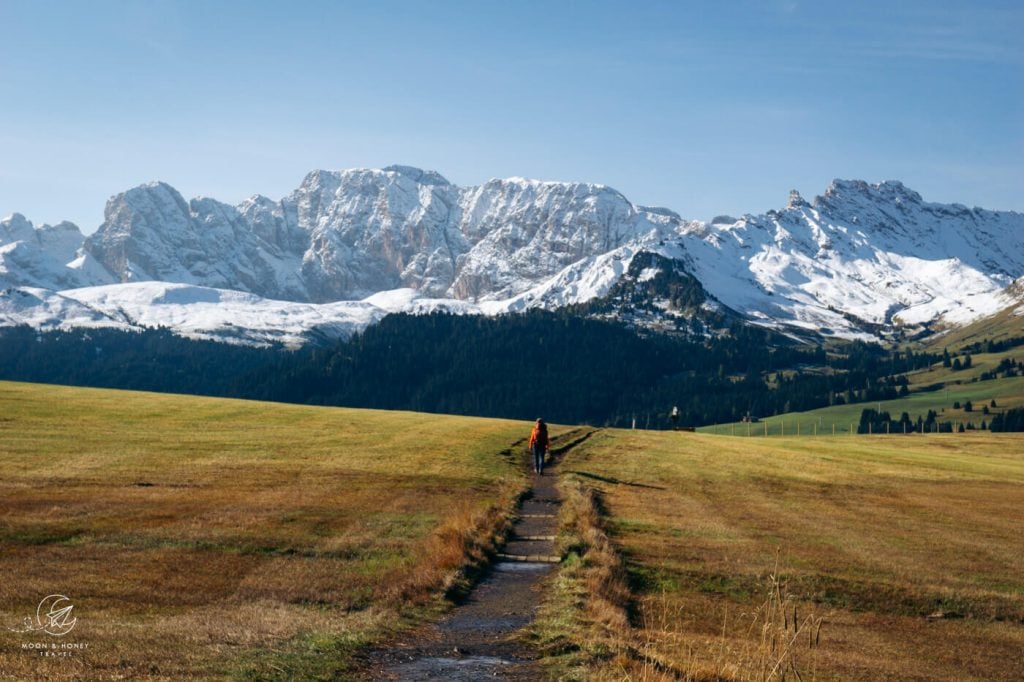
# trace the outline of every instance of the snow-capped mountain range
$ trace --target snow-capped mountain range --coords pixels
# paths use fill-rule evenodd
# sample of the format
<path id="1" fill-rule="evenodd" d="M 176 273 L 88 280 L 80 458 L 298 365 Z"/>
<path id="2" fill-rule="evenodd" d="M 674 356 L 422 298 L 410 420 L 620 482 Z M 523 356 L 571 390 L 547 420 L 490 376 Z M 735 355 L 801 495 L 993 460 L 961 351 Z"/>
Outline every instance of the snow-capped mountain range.
<path id="1" fill-rule="evenodd" d="M 967 323 L 1011 305 L 1014 297 L 1003 290 L 1024 273 L 1024 214 L 930 203 L 898 182 L 835 181 L 810 203 L 793 191 L 785 208 L 762 215 L 689 222 L 670 210 L 636 205 L 614 189 L 598 184 L 547 182 L 513 178 L 462 189 L 432 171 L 396 166 L 378 170 L 313 171 L 293 193 L 278 201 L 257 195 L 234 207 L 206 197 L 187 200 L 166 183 L 147 183 L 109 199 L 103 224 L 87 238 L 71 223 L 35 226 L 18 213 L 0 220 L 0 325 L 27 323 L 43 328 L 59 326 L 168 326 L 186 335 L 262 343 L 276 339 L 295 346 L 310 339 L 344 336 L 394 311 L 446 310 L 490 314 L 536 307 L 555 308 L 604 296 L 624 277 L 653 278 L 656 273 L 626 274 L 637 253 L 655 253 L 696 277 L 710 296 L 705 306 L 724 306 L 759 324 L 852 337 Z"/>

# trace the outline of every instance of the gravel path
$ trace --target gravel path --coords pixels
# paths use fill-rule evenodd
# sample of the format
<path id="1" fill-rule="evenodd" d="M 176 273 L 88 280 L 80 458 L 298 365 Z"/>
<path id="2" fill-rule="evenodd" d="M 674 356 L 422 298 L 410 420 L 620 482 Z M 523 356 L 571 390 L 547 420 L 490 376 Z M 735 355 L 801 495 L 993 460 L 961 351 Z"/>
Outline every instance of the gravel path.
<path id="1" fill-rule="evenodd" d="M 551 460 L 543 476 L 533 475 L 531 490 L 521 504 L 512 534 L 489 573 L 472 591 L 467 601 L 454 608 L 444 619 L 420 632 L 411 640 L 397 643 L 377 656 L 370 673 L 373 679 L 396 680 L 478 680 L 484 678 L 511 680 L 534 680 L 541 676 L 535 667 L 535 653 L 513 636 L 531 622 L 539 605 L 544 579 L 557 567 L 554 544 L 560 500 L 556 486 L 557 467 L 561 455 L 591 434 L 584 431 L 574 431 L 553 441 Z"/>

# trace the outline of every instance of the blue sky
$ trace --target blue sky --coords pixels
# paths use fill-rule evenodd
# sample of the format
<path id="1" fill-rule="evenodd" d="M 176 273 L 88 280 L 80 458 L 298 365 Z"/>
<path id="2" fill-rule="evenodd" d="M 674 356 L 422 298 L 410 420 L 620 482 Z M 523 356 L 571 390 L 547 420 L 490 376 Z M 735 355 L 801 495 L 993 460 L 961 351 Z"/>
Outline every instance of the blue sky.
<path id="1" fill-rule="evenodd" d="M 801 0 L 734 2 L 169 2 L 60 2 L 0 0 L 0 216 L 17 210 L 38 223 L 71 219 L 89 233 L 99 226 L 107 197 L 150 179 L 168 181 L 188 197 L 204 195 L 234 203 L 256 192 L 280 199 L 314 168 L 378 167 L 398 163 L 435 169 L 460 185 L 509 176 L 601 182 L 617 188 L 637 204 L 664 205 L 692 218 L 760 211 L 784 205 L 789 188 L 813 197 L 835 177 L 903 181 L 930 200 L 1024 211 L 1024 2 L 812 2 Z"/>

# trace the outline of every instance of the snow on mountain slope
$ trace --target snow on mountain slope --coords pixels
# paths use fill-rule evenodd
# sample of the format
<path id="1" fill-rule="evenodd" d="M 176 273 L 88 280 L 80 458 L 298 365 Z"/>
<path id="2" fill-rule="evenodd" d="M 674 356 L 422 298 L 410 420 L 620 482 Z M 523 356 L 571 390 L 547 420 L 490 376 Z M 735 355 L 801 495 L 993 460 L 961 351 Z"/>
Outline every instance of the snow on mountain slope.
<path id="1" fill-rule="evenodd" d="M 77 226 L 68 222 L 62 222 L 55 226 L 43 225 L 36 227 L 22 215 L 16 213 L 0 220 L 0 288 L 16 285 L 59 289 L 104 284 L 115 280 L 90 254 L 80 252 L 84 238 Z"/>
<path id="2" fill-rule="evenodd" d="M 48 295 L 31 312 L 35 319 L 54 319 L 62 311 L 82 321 L 95 314 L 116 316 L 119 305 L 139 320 L 196 333 L 245 337 L 244 329 L 254 329 L 252 339 L 315 337 L 321 321 L 324 336 L 344 336 L 387 311 L 431 311 L 494 314 L 537 307 L 556 308 L 605 296 L 622 279 L 637 253 L 655 253 L 695 276 L 713 300 L 759 324 L 863 338 L 922 331 L 938 322 L 965 324 L 1002 308 L 1001 290 L 1024 273 L 1024 215 L 931 203 L 897 182 L 836 181 L 810 203 L 793 192 L 785 209 L 736 219 L 721 216 L 710 223 L 688 222 L 669 210 L 638 206 L 604 185 L 508 179 L 460 189 L 435 172 L 394 165 L 381 170 L 314 171 L 280 202 L 257 195 L 234 207 L 204 197 L 187 201 L 166 183 L 150 183 L 111 198 L 100 229 L 84 242 L 74 225 L 36 228 L 17 214 L 0 223 L 0 285 L 62 290 L 88 312 Z M 216 301 L 194 300 L 170 307 L 149 289 L 111 286 L 95 296 L 81 286 L 150 281 L 180 283 L 202 290 L 235 290 L 238 298 L 219 293 Z M 0 306 L 9 311 L 23 310 L 17 305 L 0 294 Z"/>
<path id="3" fill-rule="evenodd" d="M 428 296 L 466 299 L 503 298 L 523 292 L 582 258 L 602 254 L 646 232 L 680 222 L 676 216 L 641 211 L 617 192 L 602 185 L 529 181 L 524 179 L 494 180 L 476 188 L 457 188 L 435 172 L 395 165 L 381 170 L 313 171 L 296 190 L 278 202 L 257 195 L 234 208 L 210 199 L 185 200 L 171 187 L 160 182 L 139 186 L 109 200 L 103 223 L 84 248 L 123 282 L 157 280 L 236 289 L 275 299 L 323 302 L 361 298 L 386 289 L 413 288 Z"/>
<path id="4" fill-rule="evenodd" d="M 675 214 L 650 212 L 631 204 L 621 193 L 602 185 L 544 182 L 515 178 L 507 180 L 494 180 L 465 192 L 461 204 L 460 232 L 473 246 L 457 260 L 458 273 L 448 293 L 455 298 L 497 300 L 520 294 L 572 265 L 596 256 L 600 256 L 639 239 L 649 239 L 652 234 L 674 230 L 682 222 Z"/>
<path id="5" fill-rule="evenodd" d="M 31 287 L 7 288 L 0 293 L 0 327 L 5 326 L 28 325 L 38 329 L 112 327 L 126 329 L 131 327 L 122 321 L 113 319 L 101 311 L 95 310 L 77 300 L 47 289 Z"/>
<path id="6" fill-rule="evenodd" d="M 149 183 L 132 189 L 109 200 L 105 210 L 105 220 L 97 232 L 86 240 L 84 251 L 94 257 L 116 276 L 115 281 L 128 282 L 157 280 L 259 292 L 279 298 L 306 299 L 306 288 L 298 276 L 301 258 L 282 249 L 279 243 L 264 238 L 265 232 L 255 229 L 240 209 L 206 198 L 199 198 L 186 202 L 175 189 L 164 183 Z M 242 210 L 260 202 L 255 199 L 243 205 Z"/>
<path id="7" fill-rule="evenodd" d="M 454 299 L 426 298 L 411 287 L 379 292 L 359 301 L 343 301 L 319 304 L 265 299 L 249 293 L 176 283 L 147 281 L 58 291 L 32 287 L 16 287 L 0 291 L 0 327 L 24 324 L 43 330 L 77 327 L 135 329 L 166 327 L 185 337 L 259 345 L 279 343 L 289 347 L 347 338 L 391 313 L 429 314 L 433 312 L 494 315 L 538 306 L 522 304 L 521 297 L 478 304 Z M 541 290 L 525 294 L 528 301 L 542 302 Z"/>
<path id="8" fill-rule="evenodd" d="M 874 184 L 837 180 L 811 204 L 792 192 L 787 208 L 760 216 L 747 216 L 729 225 L 716 224 L 689 231 L 682 240 L 695 265 L 694 274 L 724 304 L 766 322 L 790 324 L 810 329 L 826 328 L 850 335 L 876 326 L 919 326 L 941 319 L 960 324 L 996 311 L 998 292 L 1024 271 L 1024 215 L 928 203 L 896 181 Z"/>
<path id="9" fill-rule="evenodd" d="M 35 288 L 15 288 L 0 294 L 0 326 L 27 324 L 42 329 L 78 327 L 142 328 L 167 327 L 186 337 L 261 345 L 278 342 L 292 348 L 316 340 L 344 338 L 380 319 L 389 311 L 370 302 L 350 301 L 325 304 L 315 304 L 268 300 L 248 293 L 164 282 L 141 282 L 74 289 L 57 292 Z"/>
<path id="10" fill-rule="evenodd" d="M 1024 275 L 1016 280 L 999 294 L 995 303 L 998 307 L 998 312 L 1006 317 L 1020 321 L 1022 330 L 1024 327 Z"/>

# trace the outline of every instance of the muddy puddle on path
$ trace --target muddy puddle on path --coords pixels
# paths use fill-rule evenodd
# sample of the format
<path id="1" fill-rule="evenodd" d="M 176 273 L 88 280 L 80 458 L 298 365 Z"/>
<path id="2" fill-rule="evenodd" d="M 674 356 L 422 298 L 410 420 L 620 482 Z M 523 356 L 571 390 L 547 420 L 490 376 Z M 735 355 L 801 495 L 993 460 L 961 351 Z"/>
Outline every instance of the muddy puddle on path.
<path id="1" fill-rule="evenodd" d="M 541 591 L 544 581 L 555 569 L 554 542 L 559 504 L 555 475 L 557 456 L 543 476 L 534 476 L 531 493 L 522 503 L 511 536 L 489 574 L 474 589 L 467 600 L 452 610 L 448 616 L 419 634 L 414 640 L 394 645 L 386 651 L 379 652 L 370 673 L 371 679 L 392 680 L 478 680 L 482 679 L 535 680 L 542 676 L 535 666 L 535 652 L 516 639 L 515 634 L 531 623 L 541 600 Z"/>

